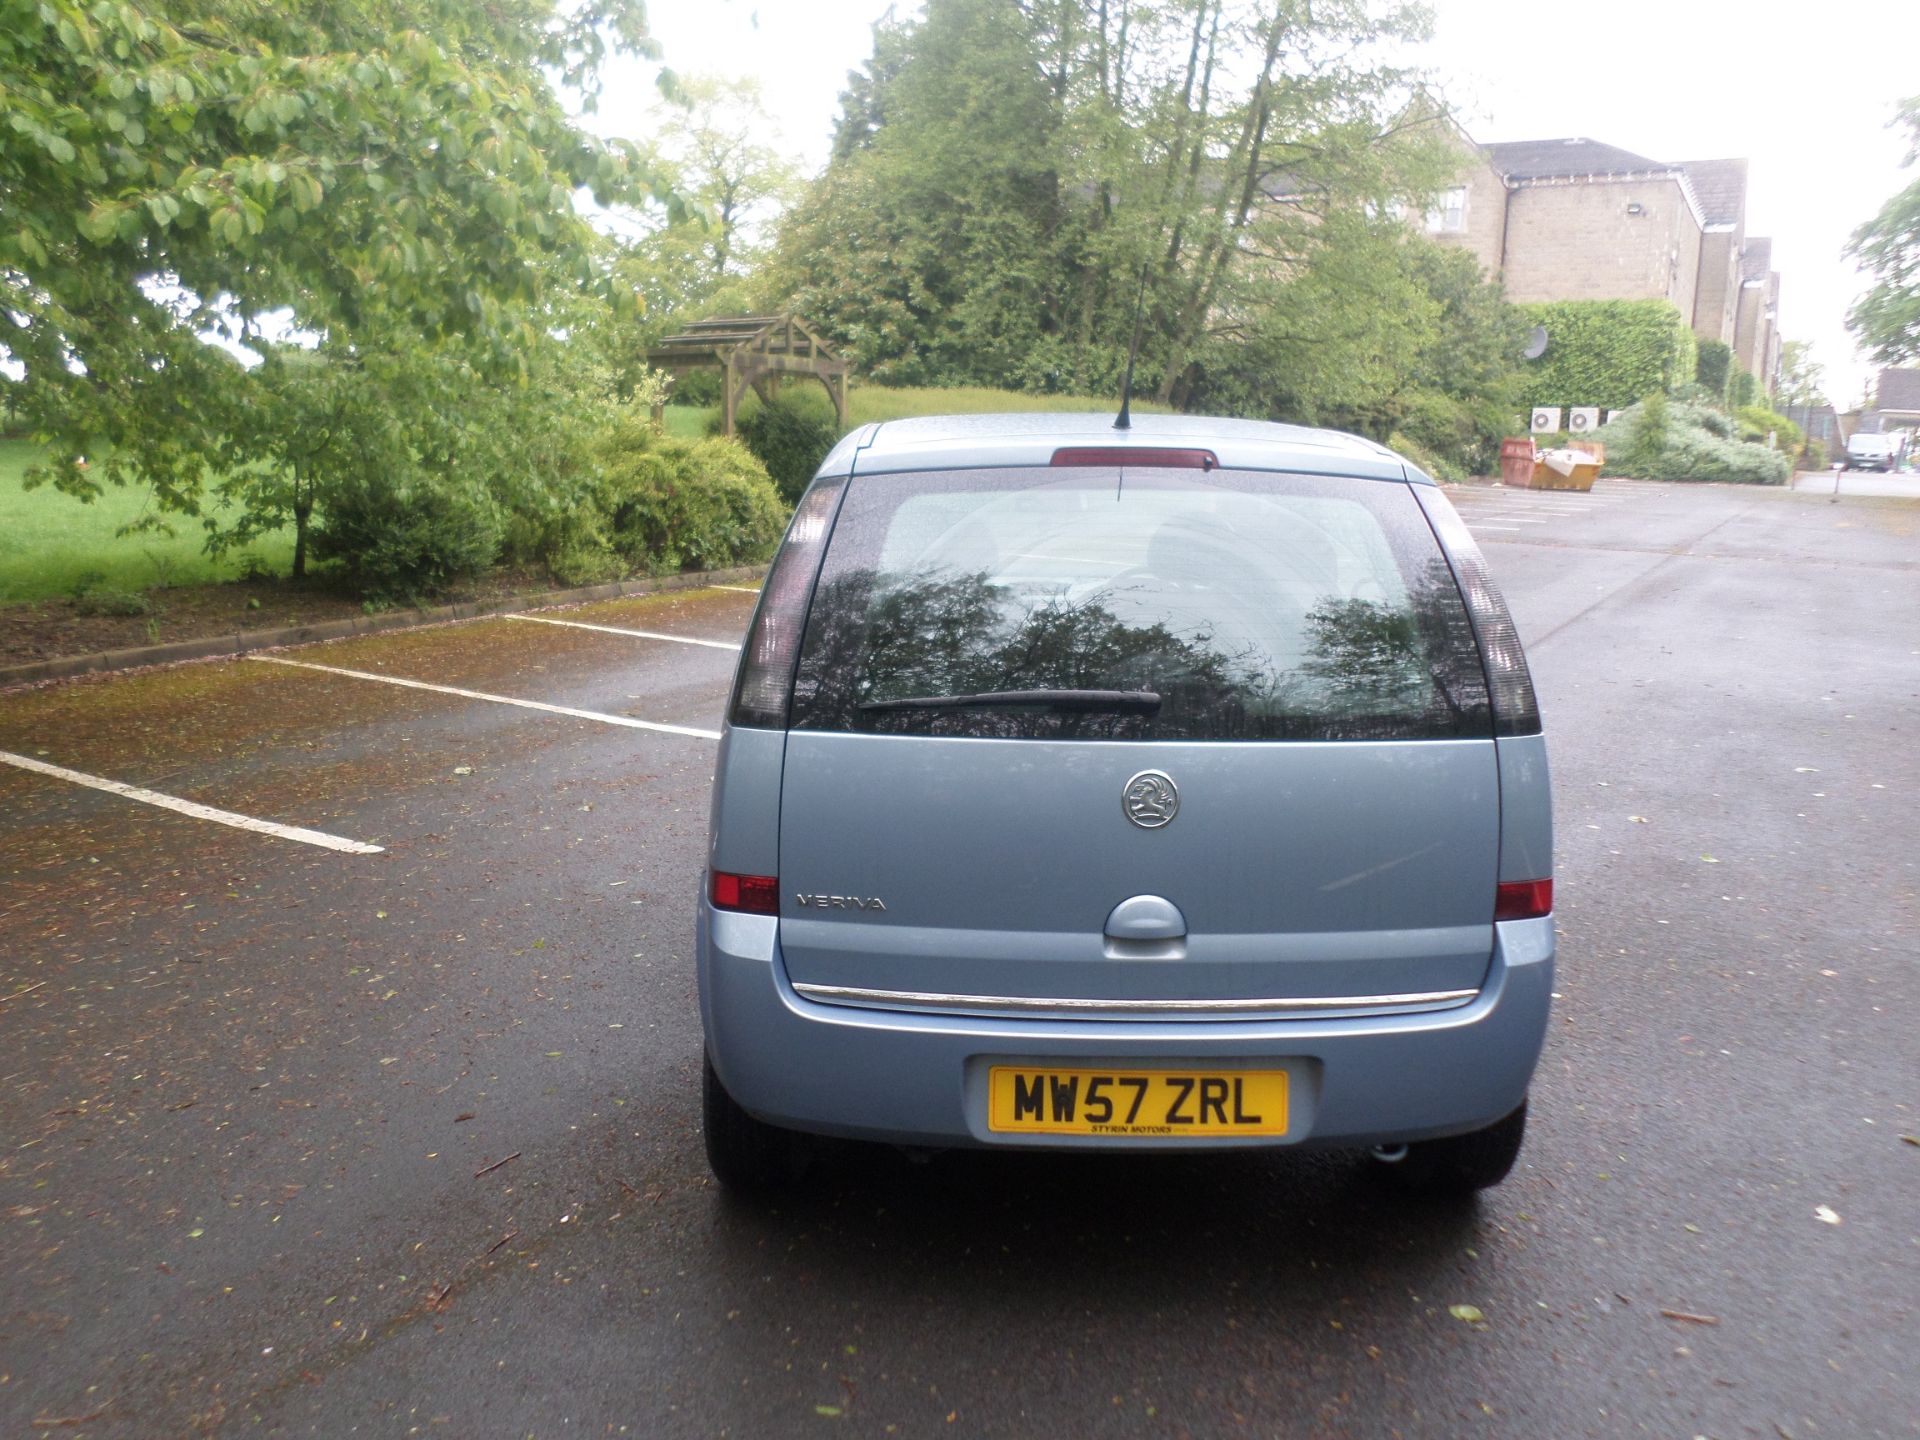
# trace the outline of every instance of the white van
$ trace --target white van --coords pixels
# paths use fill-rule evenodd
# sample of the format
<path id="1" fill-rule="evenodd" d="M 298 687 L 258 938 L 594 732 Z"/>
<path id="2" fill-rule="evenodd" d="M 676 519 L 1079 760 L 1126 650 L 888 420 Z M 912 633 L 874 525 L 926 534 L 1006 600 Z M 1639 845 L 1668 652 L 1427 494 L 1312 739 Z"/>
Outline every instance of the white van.
<path id="1" fill-rule="evenodd" d="M 1859 432 L 1848 438 L 1844 463 L 1846 469 L 1891 472 L 1897 465 L 1899 458 L 1897 437 L 1889 434 Z"/>

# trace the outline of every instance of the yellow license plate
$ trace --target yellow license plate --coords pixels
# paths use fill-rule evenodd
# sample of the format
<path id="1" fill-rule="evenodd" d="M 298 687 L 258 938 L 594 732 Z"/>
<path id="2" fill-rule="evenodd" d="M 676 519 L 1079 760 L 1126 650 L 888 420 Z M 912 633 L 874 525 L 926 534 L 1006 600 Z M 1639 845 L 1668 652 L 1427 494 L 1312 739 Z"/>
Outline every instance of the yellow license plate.
<path id="1" fill-rule="evenodd" d="M 990 1068 L 988 1129 L 1000 1133 L 1173 1137 L 1284 1135 L 1287 1126 L 1288 1076 L 1284 1070 L 1246 1071 L 1129 1070 L 1109 1068 L 1069 1069 L 999 1066 Z"/>

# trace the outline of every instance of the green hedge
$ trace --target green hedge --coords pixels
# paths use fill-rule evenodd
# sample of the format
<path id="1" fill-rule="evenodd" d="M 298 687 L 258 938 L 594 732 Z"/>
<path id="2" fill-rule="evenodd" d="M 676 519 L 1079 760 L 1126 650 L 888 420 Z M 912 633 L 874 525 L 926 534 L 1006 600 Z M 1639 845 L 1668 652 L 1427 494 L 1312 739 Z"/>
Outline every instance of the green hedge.
<path id="1" fill-rule="evenodd" d="M 1521 306 L 1532 322 L 1548 330 L 1548 349 L 1529 369 L 1525 381 L 1528 406 L 1595 406 L 1620 410 L 1655 392 L 1663 393 L 1694 381 L 1697 354 L 1696 342 L 1685 316 L 1665 300 L 1542 302 Z"/>

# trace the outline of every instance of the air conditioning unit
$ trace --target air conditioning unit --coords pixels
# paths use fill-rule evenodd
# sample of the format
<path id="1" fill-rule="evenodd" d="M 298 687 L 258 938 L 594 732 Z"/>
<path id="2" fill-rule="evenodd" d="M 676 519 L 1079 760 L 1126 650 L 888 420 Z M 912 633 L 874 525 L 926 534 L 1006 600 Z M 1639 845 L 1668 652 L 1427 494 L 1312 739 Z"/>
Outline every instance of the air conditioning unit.
<path id="1" fill-rule="evenodd" d="M 1532 410 L 1530 427 L 1533 434 L 1559 432 L 1561 411 L 1556 407 L 1537 407 Z"/>
<path id="2" fill-rule="evenodd" d="M 1567 429 L 1574 434 L 1589 433 L 1599 428 L 1601 421 L 1601 413 L 1599 407 L 1575 407 L 1568 410 Z"/>

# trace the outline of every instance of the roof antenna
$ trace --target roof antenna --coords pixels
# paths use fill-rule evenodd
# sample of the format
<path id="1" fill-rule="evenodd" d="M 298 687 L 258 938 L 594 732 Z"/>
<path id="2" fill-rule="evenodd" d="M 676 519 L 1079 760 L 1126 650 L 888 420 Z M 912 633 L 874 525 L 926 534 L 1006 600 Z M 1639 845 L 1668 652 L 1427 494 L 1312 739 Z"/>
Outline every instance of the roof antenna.
<path id="1" fill-rule="evenodd" d="M 1120 409 L 1112 428 L 1118 430 L 1129 430 L 1131 425 L 1130 416 L 1131 394 L 1135 363 L 1140 345 L 1144 315 L 1144 294 L 1147 277 L 1147 267 L 1143 261 L 1137 298 L 1135 323 L 1125 371 Z"/>

